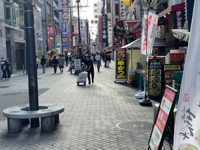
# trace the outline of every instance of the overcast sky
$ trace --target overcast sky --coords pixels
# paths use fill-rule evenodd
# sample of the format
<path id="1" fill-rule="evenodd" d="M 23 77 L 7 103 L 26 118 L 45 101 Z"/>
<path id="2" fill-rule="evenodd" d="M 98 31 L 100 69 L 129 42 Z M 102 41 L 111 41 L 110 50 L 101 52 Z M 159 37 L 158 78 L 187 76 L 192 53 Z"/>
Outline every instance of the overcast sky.
<path id="1" fill-rule="evenodd" d="M 89 28 L 91 36 L 92 34 L 92 38 L 93 40 L 96 36 L 97 32 L 97 25 L 93 24 L 92 26 L 91 20 L 94 20 L 94 14 L 93 10 L 94 12 L 93 4 L 98 2 L 98 0 L 80 0 L 80 17 L 82 19 L 88 19 L 89 21 L 90 28 Z M 77 9 L 74 8 L 73 15 L 76 16 L 77 16 Z M 73 5 L 76 5 L 76 0 L 73 0 Z M 83 6 L 82 9 L 81 6 L 82 6 Z M 89 7 L 84 7 L 86 6 L 87 6 Z"/>

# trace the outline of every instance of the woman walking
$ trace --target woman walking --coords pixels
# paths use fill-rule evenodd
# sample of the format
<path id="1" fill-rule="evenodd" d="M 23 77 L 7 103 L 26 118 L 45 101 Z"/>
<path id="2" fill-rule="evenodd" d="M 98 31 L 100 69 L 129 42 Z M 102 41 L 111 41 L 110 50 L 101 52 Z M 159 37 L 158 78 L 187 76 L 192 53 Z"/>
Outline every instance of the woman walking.
<path id="1" fill-rule="evenodd" d="M 4 66 L 5 64 L 4 69 L 5 67 L 6 80 L 9 80 L 11 75 L 10 66 L 9 60 L 7 59 L 6 58 L 5 62 Z"/>

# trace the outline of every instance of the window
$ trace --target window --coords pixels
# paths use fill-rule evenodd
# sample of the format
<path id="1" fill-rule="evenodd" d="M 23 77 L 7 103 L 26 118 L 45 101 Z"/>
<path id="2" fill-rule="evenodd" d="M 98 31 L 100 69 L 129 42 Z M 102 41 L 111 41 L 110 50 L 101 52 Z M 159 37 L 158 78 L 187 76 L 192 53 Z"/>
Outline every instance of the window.
<path id="1" fill-rule="evenodd" d="M 46 10 L 47 14 L 51 15 L 51 5 L 48 3 L 46 3 Z"/>

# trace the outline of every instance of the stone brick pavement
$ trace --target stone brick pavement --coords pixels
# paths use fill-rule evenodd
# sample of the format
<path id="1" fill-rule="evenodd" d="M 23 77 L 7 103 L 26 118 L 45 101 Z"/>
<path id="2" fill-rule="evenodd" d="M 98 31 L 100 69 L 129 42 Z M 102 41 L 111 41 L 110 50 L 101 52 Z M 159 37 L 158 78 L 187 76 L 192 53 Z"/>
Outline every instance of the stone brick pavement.
<path id="1" fill-rule="evenodd" d="M 153 107 L 143 107 L 139 105 L 138 100 L 134 98 L 134 94 L 138 91 L 137 90 L 128 85 L 114 83 L 114 74 L 115 72 L 114 65 L 113 61 L 110 68 L 101 68 L 101 73 L 97 73 L 95 65 L 95 83 L 91 85 L 81 86 L 76 86 L 76 77 L 65 70 L 63 74 L 53 74 L 53 68 L 48 68 L 46 74 L 38 74 L 39 89 L 49 89 L 39 96 L 39 103 L 58 103 L 65 106 L 65 111 L 60 116 L 60 123 L 54 132 L 50 133 L 40 133 L 39 128 L 33 129 L 26 126 L 20 134 L 11 134 L 7 133 L 7 127 L 6 120 L 0 121 L 0 150 L 146 150 L 149 137 L 151 130 L 151 126 L 153 122 Z M 27 90 L 27 76 L 20 76 L 12 79 L 8 82 L 1 82 L 1 85 L 9 85 L 5 92 L 17 92 Z M 116 126 L 118 123 L 133 122 L 133 121 L 148 124 L 148 126 L 128 126 L 126 130 Z M 169 148 L 166 143 L 164 149 L 168 150 Z M 0 89 L 0 93 L 4 93 L 5 89 Z"/>

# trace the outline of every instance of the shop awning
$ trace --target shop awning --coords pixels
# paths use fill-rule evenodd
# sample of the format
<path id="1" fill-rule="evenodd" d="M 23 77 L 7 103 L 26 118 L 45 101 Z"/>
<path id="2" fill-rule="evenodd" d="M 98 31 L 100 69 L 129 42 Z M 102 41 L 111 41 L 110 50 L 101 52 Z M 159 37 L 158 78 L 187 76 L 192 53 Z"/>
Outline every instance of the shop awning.
<path id="1" fill-rule="evenodd" d="M 187 29 L 172 29 L 173 34 L 175 38 L 188 42 L 189 41 L 190 33 L 190 31 L 189 33 Z"/>
<path id="2" fill-rule="evenodd" d="M 177 4 L 176 4 L 169 7 L 158 14 L 158 16 L 159 18 L 173 11 L 184 11 L 185 9 L 185 2 Z"/>
<path id="3" fill-rule="evenodd" d="M 155 38 L 154 45 L 152 46 L 157 47 L 170 47 L 174 45 L 169 43 L 168 43 L 164 40 L 157 38 Z M 120 48 L 140 48 L 141 46 L 141 38 L 138 39 Z"/>

